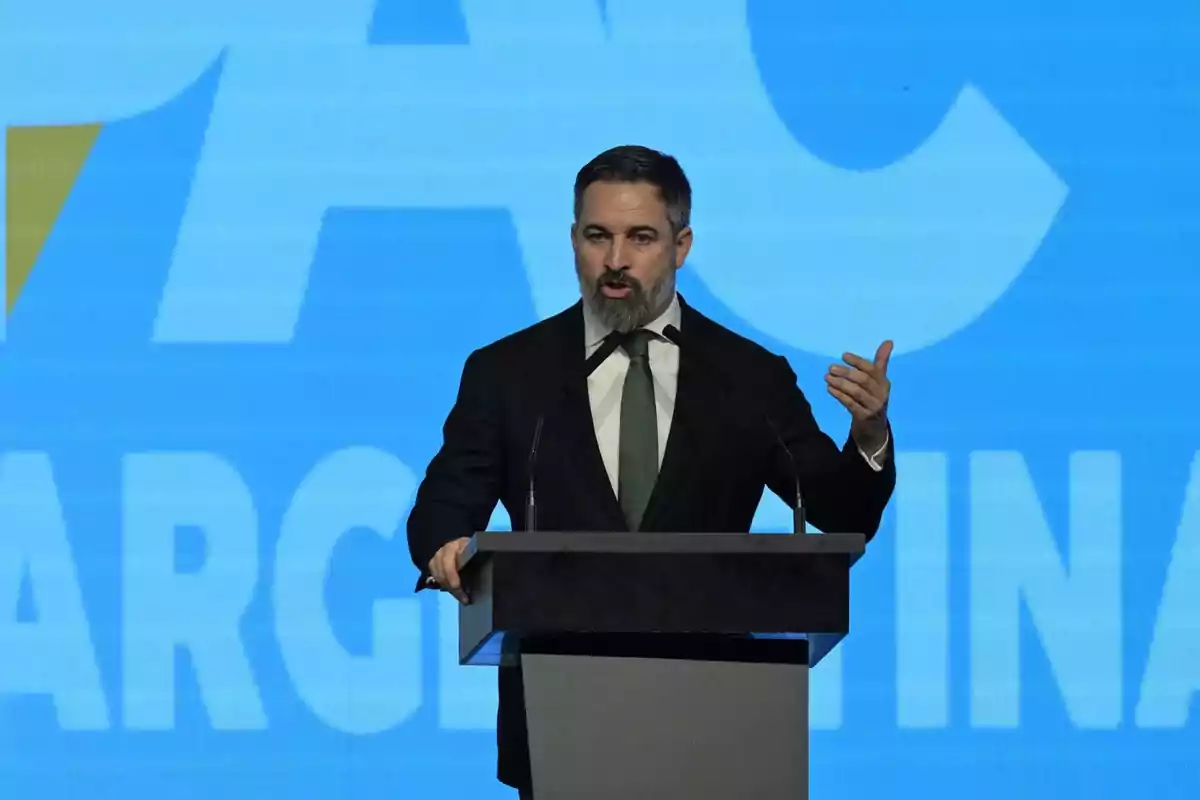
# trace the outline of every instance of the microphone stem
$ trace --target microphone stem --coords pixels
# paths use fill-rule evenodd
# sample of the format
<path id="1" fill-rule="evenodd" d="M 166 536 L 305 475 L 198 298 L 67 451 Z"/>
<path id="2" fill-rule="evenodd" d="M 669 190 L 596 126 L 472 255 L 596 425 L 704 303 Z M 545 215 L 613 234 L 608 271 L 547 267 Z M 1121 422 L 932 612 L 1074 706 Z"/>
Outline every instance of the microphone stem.
<path id="1" fill-rule="evenodd" d="M 536 424 L 528 460 L 528 475 L 529 485 L 525 511 L 525 531 L 536 531 L 536 523 L 535 470 L 538 448 L 544 422 L 544 415 L 539 415 Z"/>
<path id="2" fill-rule="evenodd" d="M 525 515 L 525 530 L 531 532 L 536 530 L 536 519 L 537 515 L 536 508 L 536 502 L 534 488 L 531 481 L 531 483 L 526 500 Z"/>
<path id="3" fill-rule="evenodd" d="M 806 522 L 805 511 L 800 490 L 799 483 L 797 482 L 794 508 L 793 513 L 794 518 L 793 523 L 793 532 L 796 534 L 806 534 Z"/>

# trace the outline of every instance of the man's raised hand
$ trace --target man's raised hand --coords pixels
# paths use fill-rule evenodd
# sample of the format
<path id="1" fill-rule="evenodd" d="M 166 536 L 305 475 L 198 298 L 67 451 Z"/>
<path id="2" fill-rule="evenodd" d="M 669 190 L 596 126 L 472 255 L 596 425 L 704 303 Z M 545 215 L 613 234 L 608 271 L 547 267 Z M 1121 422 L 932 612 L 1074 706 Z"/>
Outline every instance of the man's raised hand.
<path id="1" fill-rule="evenodd" d="M 828 390 L 852 415 L 851 434 L 858 446 L 868 453 L 876 451 L 886 445 L 888 433 L 887 409 L 891 385 L 887 375 L 888 362 L 893 349 L 893 341 L 887 340 L 880 345 L 871 361 L 852 353 L 843 354 L 844 364 L 831 364 L 826 380 Z"/>

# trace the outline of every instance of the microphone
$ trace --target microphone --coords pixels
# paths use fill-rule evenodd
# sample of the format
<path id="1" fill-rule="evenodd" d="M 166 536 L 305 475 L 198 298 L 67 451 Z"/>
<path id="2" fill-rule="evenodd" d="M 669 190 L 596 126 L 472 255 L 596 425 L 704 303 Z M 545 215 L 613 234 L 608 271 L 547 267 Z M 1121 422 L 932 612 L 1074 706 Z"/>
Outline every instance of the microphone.
<path id="1" fill-rule="evenodd" d="M 545 418 L 545 413 L 540 413 L 537 419 L 528 457 L 528 487 L 524 510 L 525 530 L 531 532 L 537 529 L 537 514 L 535 472 L 536 460 Z M 609 335 L 585 362 L 585 377 L 591 375 L 620 345 L 621 337 Z"/>
<path id="2" fill-rule="evenodd" d="M 770 429 L 776 441 L 788 458 L 788 462 L 791 466 L 794 486 L 794 501 L 792 505 L 793 517 L 793 534 L 807 534 L 805 508 L 801 491 L 799 469 L 794 455 L 781 435 L 778 426 L 770 416 L 764 413 L 762 418 Z M 679 329 L 673 325 L 667 325 L 663 331 L 663 336 L 682 350 L 684 338 Z M 736 389 L 723 370 L 712 370 L 728 392 L 734 393 Z M 712 367 L 706 359 L 702 359 L 706 365 Z"/>
<path id="3" fill-rule="evenodd" d="M 525 531 L 535 531 L 537 516 L 534 469 L 544 421 L 544 414 L 540 414 L 537 420 L 528 459 L 528 477 L 529 481 L 525 507 Z"/>
<path id="4" fill-rule="evenodd" d="M 535 531 L 537 527 L 537 509 L 536 500 L 535 469 L 539 445 L 545 419 L 544 410 L 537 419 L 528 457 L 528 487 L 525 504 L 524 513 L 526 531 Z M 620 346 L 622 339 L 617 335 L 610 335 L 604 339 L 599 347 L 585 362 L 585 378 L 590 375 Z M 568 390 L 568 384 L 559 388 L 565 394 Z"/>
<path id="5" fill-rule="evenodd" d="M 585 377 L 589 377 L 621 344 L 624 338 L 621 334 L 613 333 L 605 337 L 595 352 L 585 360 Z"/>
<path id="6" fill-rule="evenodd" d="M 798 466 L 792 452 L 781 435 L 776 424 L 769 416 L 764 415 L 764 419 L 771 430 L 780 446 L 788 456 L 792 469 L 792 476 L 794 481 L 793 534 L 806 534 L 806 515 L 801 492 Z"/>

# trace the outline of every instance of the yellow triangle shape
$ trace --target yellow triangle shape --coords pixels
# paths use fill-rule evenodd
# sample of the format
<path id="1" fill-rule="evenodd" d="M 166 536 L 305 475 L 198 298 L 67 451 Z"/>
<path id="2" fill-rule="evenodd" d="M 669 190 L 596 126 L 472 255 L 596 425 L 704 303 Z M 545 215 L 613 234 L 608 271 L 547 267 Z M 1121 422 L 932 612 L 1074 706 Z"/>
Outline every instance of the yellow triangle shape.
<path id="1" fill-rule="evenodd" d="M 6 129 L 6 221 L 7 229 L 6 254 L 5 309 L 9 314 L 27 280 L 101 130 L 101 124 L 66 126 L 15 127 Z"/>

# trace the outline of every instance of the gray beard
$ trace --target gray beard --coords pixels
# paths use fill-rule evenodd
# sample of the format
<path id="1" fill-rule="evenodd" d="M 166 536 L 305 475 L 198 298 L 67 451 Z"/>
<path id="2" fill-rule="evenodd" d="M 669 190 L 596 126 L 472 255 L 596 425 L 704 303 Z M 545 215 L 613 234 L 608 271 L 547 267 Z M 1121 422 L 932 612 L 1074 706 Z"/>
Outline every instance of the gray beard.
<path id="1" fill-rule="evenodd" d="M 648 293 L 642 284 L 630 278 L 626 278 L 631 290 L 626 298 L 608 298 L 602 292 L 604 276 L 589 286 L 581 279 L 581 288 L 584 300 L 594 315 L 608 328 L 621 333 L 627 333 L 645 325 L 657 317 L 669 303 L 674 291 L 674 282 L 668 276 L 650 288 Z"/>

